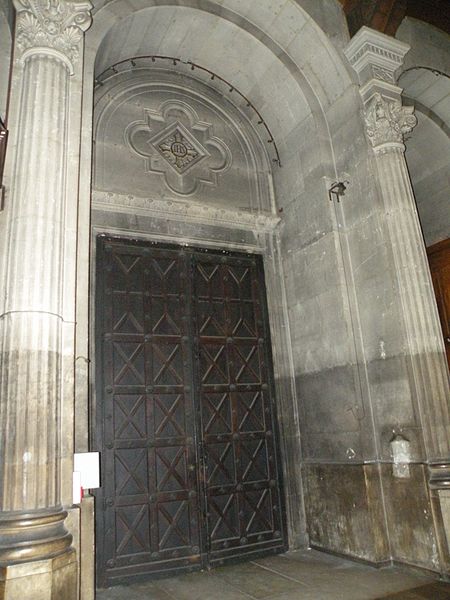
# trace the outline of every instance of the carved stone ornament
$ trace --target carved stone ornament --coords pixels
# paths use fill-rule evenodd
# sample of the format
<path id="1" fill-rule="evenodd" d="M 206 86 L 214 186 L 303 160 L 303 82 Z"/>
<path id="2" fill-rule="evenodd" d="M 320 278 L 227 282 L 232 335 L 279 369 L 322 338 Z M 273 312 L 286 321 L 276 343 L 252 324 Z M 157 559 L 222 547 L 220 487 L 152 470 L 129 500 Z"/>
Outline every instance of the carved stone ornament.
<path id="1" fill-rule="evenodd" d="M 214 135 L 214 129 L 212 124 L 200 120 L 194 109 L 185 102 L 170 100 L 163 103 L 158 110 L 144 109 L 144 118 L 129 124 L 125 131 L 125 140 L 133 153 L 145 159 L 145 172 L 161 175 L 170 190 L 183 196 L 193 195 L 201 185 L 217 187 L 219 176 L 228 170 L 232 162 L 231 152 L 225 142 Z"/>
<path id="2" fill-rule="evenodd" d="M 91 17 L 90 10 L 92 6 L 89 1 L 71 2 L 64 0 L 16 0 L 15 5 L 17 10 L 16 45 L 23 54 L 35 50 L 49 49 L 51 53 L 62 54 L 67 60 L 71 68 L 79 55 L 79 45 L 84 33 L 91 24 Z"/>
<path id="3" fill-rule="evenodd" d="M 155 138 L 149 141 L 173 167 L 181 174 L 191 168 L 204 157 L 209 154 L 196 139 L 189 132 L 181 123 L 176 123 L 164 130 Z"/>
<path id="4" fill-rule="evenodd" d="M 414 107 L 404 107 L 399 100 L 387 99 L 377 92 L 366 109 L 365 118 L 367 134 L 374 148 L 379 148 L 388 145 L 403 145 L 403 136 L 411 131 L 417 123 L 417 119 L 413 113 Z"/>
<path id="5" fill-rule="evenodd" d="M 376 65 L 372 65 L 372 74 L 374 78 L 383 81 L 390 83 L 395 84 L 395 78 L 392 72 L 388 69 Z"/>

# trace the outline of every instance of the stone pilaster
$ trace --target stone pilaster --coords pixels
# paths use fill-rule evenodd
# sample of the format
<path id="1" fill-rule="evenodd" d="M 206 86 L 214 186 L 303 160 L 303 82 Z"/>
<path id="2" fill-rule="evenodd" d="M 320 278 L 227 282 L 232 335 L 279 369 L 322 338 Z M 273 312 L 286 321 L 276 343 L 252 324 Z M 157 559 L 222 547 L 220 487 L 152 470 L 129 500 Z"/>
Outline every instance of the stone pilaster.
<path id="1" fill-rule="evenodd" d="M 71 538 L 64 526 L 65 513 L 61 506 L 61 441 L 62 353 L 62 306 L 64 263 L 64 212 L 66 192 L 67 145 L 70 87 L 70 77 L 81 47 L 84 31 L 90 24 L 89 3 L 60 0 L 16 0 L 15 69 L 20 69 L 20 97 L 14 148 L 11 191 L 8 207 L 8 236 L 4 310 L 0 317 L 1 384 L 0 391 L 0 565 L 46 559 L 70 551 Z"/>
<path id="2" fill-rule="evenodd" d="M 432 490 L 444 490 L 450 486 L 450 421 L 448 372 L 438 314 L 416 206 L 404 155 L 404 136 L 412 131 L 417 121 L 412 107 L 401 106 L 401 89 L 396 84 L 396 72 L 409 48 L 406 44 L 364 27 L 351 41 L 345 53 L 358 75 L 363 102 L 367 137 L 372 147 L 378 173 L 379 187 L 384 205 L 386 222 L 390 238 L 395 271 L 397 278 L 407 343 L 407 353 L 411 361 L 412 387 L 418 406 L 426 457 L 429 468 L 429 485 Z M 444 562 L 448 561 L 448 549 L 442 553 Z"/>

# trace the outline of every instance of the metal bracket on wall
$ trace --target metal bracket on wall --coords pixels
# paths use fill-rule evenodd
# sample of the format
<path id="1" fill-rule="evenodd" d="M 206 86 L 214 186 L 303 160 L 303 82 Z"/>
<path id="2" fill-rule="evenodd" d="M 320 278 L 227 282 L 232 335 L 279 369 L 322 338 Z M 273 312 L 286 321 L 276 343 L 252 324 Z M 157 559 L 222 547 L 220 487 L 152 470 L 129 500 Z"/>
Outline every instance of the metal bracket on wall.
<path id="1" fill-rule="evenodd" d="M 344 195 L 346 190 L 349 183 L 349 181 L 340 182 L 340 181 L 332 184 L 328 191 L 329 195 L 329 200 L 332 201 L 334 196 L 334 199 L 338 202 L 340 202 L 340 197 Z"/>

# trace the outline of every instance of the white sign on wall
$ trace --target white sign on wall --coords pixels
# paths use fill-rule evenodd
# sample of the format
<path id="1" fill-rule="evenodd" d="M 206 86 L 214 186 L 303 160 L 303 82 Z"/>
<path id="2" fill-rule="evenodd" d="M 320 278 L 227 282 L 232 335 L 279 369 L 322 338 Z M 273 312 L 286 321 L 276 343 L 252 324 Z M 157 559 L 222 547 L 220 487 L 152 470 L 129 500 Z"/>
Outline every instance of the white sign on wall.
<path id="1" fill-rule="evenodd" d="M 74 456 L 73 492 L 73 500 L 74 504 L 80 503 L 82 495 L 82 490 L 96 488 L 100 487 L 100 479 L 99 456 L 99 452 L 88 452 L 84 453 L 75 453 Z"/>

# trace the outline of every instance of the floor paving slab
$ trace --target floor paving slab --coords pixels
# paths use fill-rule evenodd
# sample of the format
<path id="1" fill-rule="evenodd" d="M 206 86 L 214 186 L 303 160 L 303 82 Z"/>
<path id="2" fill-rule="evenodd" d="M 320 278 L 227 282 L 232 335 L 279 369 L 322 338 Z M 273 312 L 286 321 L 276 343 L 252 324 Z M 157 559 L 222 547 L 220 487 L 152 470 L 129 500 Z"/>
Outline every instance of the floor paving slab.
<path id="1" fill-rule="evenodd" d="M 192 573 L 161 579 L 118 586 L 97 592 L 97 600 L 450 600 L 450 584 L 438 581 L 432 576 L 424 575 L 398 567 L 387 567 L 379 569 L 312 550 L 288 553 L 244 563 L 217 568 L 209 571 Z"/>

